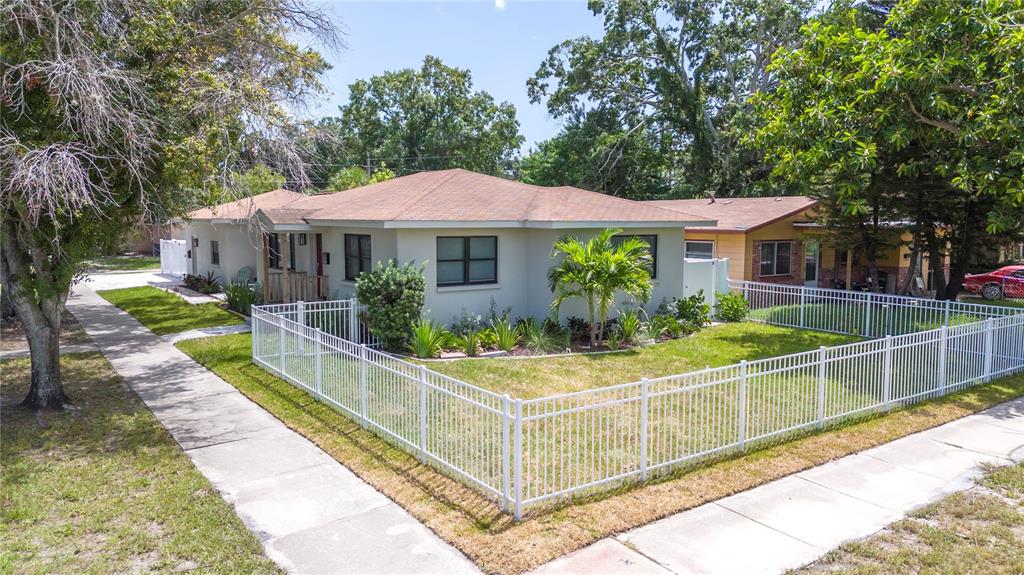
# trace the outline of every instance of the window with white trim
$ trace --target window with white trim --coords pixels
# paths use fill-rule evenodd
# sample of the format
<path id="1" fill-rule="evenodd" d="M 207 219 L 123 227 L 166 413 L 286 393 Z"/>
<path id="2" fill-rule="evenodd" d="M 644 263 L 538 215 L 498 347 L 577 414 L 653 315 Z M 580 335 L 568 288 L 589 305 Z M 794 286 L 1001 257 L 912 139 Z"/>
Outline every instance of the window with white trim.
<path id="1" fill-rule="evenodd" d="M 692 259 L 714 259 L 714 241 L 702 240 L 687 240 L 685 243 L 685 257 Z"/>
<path id="2" fill-rule="evenodd" d="M 760 243 L 760 277 L 786 275 L 791 273 L 792 265 L 791 267 L 793 241 L 764 241 Z"/>

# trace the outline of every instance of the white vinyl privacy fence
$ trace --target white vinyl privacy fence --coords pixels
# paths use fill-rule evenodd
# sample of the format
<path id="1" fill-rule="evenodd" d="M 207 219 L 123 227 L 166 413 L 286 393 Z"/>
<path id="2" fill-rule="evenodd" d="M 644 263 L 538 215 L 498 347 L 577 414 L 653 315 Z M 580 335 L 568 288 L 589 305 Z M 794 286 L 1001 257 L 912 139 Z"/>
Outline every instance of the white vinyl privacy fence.
<path id="1" fill-rule="evenodd" d="M 179 276 L 181 276 L 187 273 L 187 250 L 185 240 L 172 240 L 160 239 L 160 266 L 161 274 Z"/>
<path id="2" fill-rule="evenodd" d="M 846 333 L 883 335 L 880 325 L 892 325 L 893 334 L 862 342 L 537 399 L 514 399 L 468 384 L 373 349 L 352 300 L 258 307 L 253 310 L 253 361 L 303 389 L 428 463 L 494 498 L 516 515 L 572 496 L 596 493 L 627 481 L 637 481 L 713 457 L 964 388 L 1024 370 L 1024 315 L 1017 309 L 974 306 L 822 290 L 793 294 L 788 287 L 742 282 L 732 288 L 746 293 L 753 304 L 752 316 L 759 321 Z M 811 306 L 825 304 L 837 307 L 826 313 Z M 889 306 L 878 324 L 879 305 Z"/>

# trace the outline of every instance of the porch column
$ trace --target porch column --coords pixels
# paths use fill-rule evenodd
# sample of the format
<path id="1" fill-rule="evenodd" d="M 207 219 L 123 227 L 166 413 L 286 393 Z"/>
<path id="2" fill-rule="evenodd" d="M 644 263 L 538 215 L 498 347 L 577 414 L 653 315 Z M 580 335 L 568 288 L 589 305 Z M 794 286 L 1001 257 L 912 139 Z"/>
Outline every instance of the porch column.
<path id="1" fill-rule="evenodd" d="M 263 265 L 262 273 L 263 279 L 263 301 L 265 304 L 270 302 L 270 280 L 269 265 L 270 261 L 269 254 L 269 245 L 267 233 L 261 232 L 263 247 L 262 257 Z"/>
<path id="2" fill-rule="evenodd" d="M 845 274 L 846 274 L 846 290 L 853 290 L 852 281 L 852 270 L 854 253 L 852 249 L 848 248 L 847 251 L 847 258 Z"/>
<path id="3" fill-rule="evenodd" d="M 289 242 L 290 242 L 290 232 L 281 234 L 282 239 L 281 244 L 281 258 L 283 259 L 282 272 L 282 294 L 283 303 L 289 303 L 292 301 L 291 296 L 289 270 L 291 266 Z"/>

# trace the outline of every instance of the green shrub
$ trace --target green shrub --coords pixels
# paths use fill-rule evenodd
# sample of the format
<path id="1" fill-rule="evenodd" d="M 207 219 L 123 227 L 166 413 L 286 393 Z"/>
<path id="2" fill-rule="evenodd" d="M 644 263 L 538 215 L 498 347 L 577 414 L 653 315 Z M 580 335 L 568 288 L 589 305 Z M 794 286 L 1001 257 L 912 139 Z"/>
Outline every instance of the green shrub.
<path id="1" fill-rule="evenodd" d="M 251 315 L 251 306 L 262 304 L 262 292 L 256 284 L 236 283 L 225 288 L 226 302 L 229 308 L 247 316 Z"/>
<path id="2" fill-rule="evenodd" d="M 619 330 L 614 327 L 608 330 L 607 341 L 606 339 L 607 346 L 610 350 L 614 351 L 619 349 Z"/>
<path id="3" fill-rule="evenodd" d="M 495 343 L 501 351 L 509 352 L 515 347 L 519 340 L 520 336 L 520 331 L 517 326 L 513 325 L 507 315 L 499 319 L 491 321 L 491 328 L 495 335 Z"/>
<path id="4" fill-rule="evenodd" d="M 476 331 L 469 331 L 462 336 L 459 340 L 462 351 L 468 356 L 475 356 L 477 355 L 480 342 L 480 332 Z"/>
<path id="5" fill-rule="evenodd" d="M 206 275 L 200 275 L 186 274 L 183 278 L 182 284 L 186 288 L 196 292 L 209 295 L 220 291 L 221 287 L 217 281 L 217 277 L 213 271 L 209 271 Z"/>
<path id="6" fill-rule="evenodd" d="M 740 293 L 728 293 L 716 293 L 716 318 L 723 321 L 730 322 L 742 321 L 746 316 L 749 310 L 748 303 Z"/>
<path id="7" fill-rule="evenodd" d="M 636 309 L 628 309 L 619 313 L 618 320 L 618 325 L 621 331 L 621 337 L 622 341 L 632 344 L 637 342 L 639 336 L 643 326 L 640 311 Z"/>
<path id="8" fill-rule="evenodd" d="M 385 265 L 380 265 L 372 271 L 361 273 L 356 281 L 356 294 L 359 301 L 368 307 L 362 316 L 373 335 L 377 337 L 386 349 L 393 351 L 404 349 L 412 336 L 413 325 L 420 317 L 424 302 L 425 284 L 422 267 L 410 263 L 400 267 L 392 259 Z"/>
<path id="9" fill-rule="evenodd" d="M 451 336 L 441 324 L 422 318 L 413 325 L 411 339 L 408 348 L 419 358 L 429 358 L 438 356 L 447 344 Z"/>
<path id="10" fill-rule="evenodd" d="M 682 299 L 674 300 L 674 314 L 675 318 L 685 323 L 691 324 L 699 329 L 710 323 L 710 315 L 711 309 L 710 305 L 706 302 L 703 290 L 699 290 L 696 294 Z"/>
<path id="11" fill-rule="evenodd" d="M 564 349 L 563 342 L 568 332 L 564 335 L 557 333 L 550 333 L 544 326 L 531 319 L 522 322 L 522 336 L 524 344 L 528 349 L 536 353 L 552 353 Z"/>
<path id="12" fill-rule="evenodd" d="M 464 306 L 458 315 L 453 317 L 453 321 L 450 326 L 450 330 L 456 337 L 463 337 L 468 333 L 478 331 L 483 328 L 483 318 L 478 314 L 469 313 Z"/>
<path id="13" fill-rule="evenodd" d="M 484 350 L 497 347 L 497 336 L 495 332 L 490 326 L 477 332 L 479 346 Z"/>

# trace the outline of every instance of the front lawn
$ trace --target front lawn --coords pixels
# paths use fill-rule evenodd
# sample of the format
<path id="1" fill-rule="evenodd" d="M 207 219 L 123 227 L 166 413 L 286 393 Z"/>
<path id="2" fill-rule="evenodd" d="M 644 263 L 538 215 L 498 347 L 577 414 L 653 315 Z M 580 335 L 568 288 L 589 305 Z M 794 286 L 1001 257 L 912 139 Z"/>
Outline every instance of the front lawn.
<path id="1" fill-rule="evenodd" d="M 677 472 L 659 480 L 587 499 L 547 512 L 538 513 L 517 522 L 471 488 L 432 469 L 306 393 L 251 363 L 251 334 L 240 334 L 180 342 L 178 347 L 231 384 L 400 505 L 476 562 L 485 572 L 505 574 L 522 573 L 597 540 L 809 468 L 959 418 L 1024 394 L 1024 375 L 996 380 L 989 384 L 894 411 L 888 415 L 805 436 L 735 458 Z M 497 365 L 509 365 L 513 360 L 492 361 Z M 774 334 L 801 334 L 789 329 Z M 773 345 L 789 345 L 775 340 Z"/>
<path id="2" fill-rule="evenodd" d="M 128 313 L 156 334 L 161 335 L 177 333 L 200 328 L 239 324 L 244 323 L 242 319 L 213 303 L 192 305 L 176 295 L 151 286 L 97 291 L 99 295 L 114 305 Z"/>
<path id="3" fill-rule="evenodd" d="M 244 573 L 276 573 L 278 569 L 263 553 L 259 540 L 250 532 L 149 411 L 99 353 L 66 355 L 61 358 L 65 387 L 74 407 L 64 411 L 31 411 L 17 406 L 29 388 L 30 368 L 29 360 L 0 361 L 0 404 L 3 440 L 0 446 L 3 497 L 0 506 L 0 573 L 141 573 L 145 572 Z"/>
<path id="4" fill-rule="evenodd" d="M 866 539 L 846 544 L 814 563 L 796 572 L 802 575 L 821 573 L 974 573 L 1017 575 L 1024 571 L 1024 465 L 1019 464 L 990 471 L 977 488 L 949 496 L 916 512 Z"/>
<path id="5" fill-rule="evenodd" d="M 622 352 L 534 358 L 465 359 L 428 362 L 430 369 L 493 391 L 525 399 L 637 381 L 644 377 L 652 378 L 737 363 L 742 359 L 751 360 L 811 350 L 821 346 L 831 346 L 858 341 L 856 337 L 780 327 L 748 322 L 739 322 L 720 325 L 704 329 L 691 336 Z"/>
<path id="6" fill-rule="evenodd" d="M 961 295 L 958 299 L 959 302 L 985 305 L 1021 308 L 1024 308 L 1024 299 L 1007 299 L 989 300 L 979 296 L 965 295 Z"/>
<path id="7" fill-rule="evenodd" d="M 137 255 L 135 256 L 103 256 L 90 261 L 89 264 L 90 268 L 97 272 L 114 271 L 129 271 L 160 270 L 160 260 L 159 256 L 151 256 Z"/>

